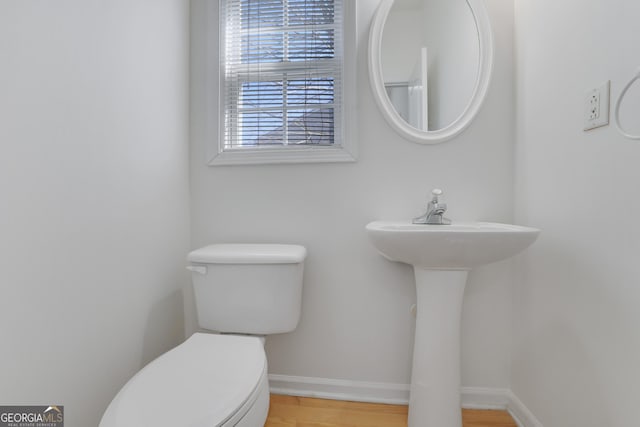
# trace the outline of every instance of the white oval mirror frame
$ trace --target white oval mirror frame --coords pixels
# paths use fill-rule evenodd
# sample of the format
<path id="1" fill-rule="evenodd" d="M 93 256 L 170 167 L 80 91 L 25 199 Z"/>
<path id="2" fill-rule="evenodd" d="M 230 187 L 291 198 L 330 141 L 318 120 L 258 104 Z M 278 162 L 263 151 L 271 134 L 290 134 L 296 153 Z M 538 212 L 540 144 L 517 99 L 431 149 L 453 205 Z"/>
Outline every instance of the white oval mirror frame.
<path id="1" fill-rule="evenodd" d="M 486 96 L 491 78 L 493 63 L 493 39 L 490 21 L 482 0 L 466 0 L 470 8 L 477 26 L 479 43 L 479 66 L 475 86 L 470 100 L 466 108 L 454 121 L 444 128 L 432 131 L 426 131 L 415 128 L 406 122 L 398 113 L 386 93 L 382 70 L 381 51 L 384 25 L 395 0 L 382 0 L 372 22 L 369 37 L 369 67 L 370 81 L 376 102 L 386 120 L 398 133 L 414 142 L 425 144 L 437 144 L 451 139 L 466 129 L 477 114 Z"/>

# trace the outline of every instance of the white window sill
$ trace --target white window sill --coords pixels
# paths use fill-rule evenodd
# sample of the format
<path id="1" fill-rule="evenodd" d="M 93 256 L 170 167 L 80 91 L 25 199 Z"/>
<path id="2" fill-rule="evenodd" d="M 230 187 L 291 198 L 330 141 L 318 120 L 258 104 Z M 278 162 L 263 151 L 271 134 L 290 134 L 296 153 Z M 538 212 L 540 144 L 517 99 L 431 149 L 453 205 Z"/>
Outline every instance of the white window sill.
<path id="1" fill-rule="evenodd" d="M 311 163 L 355 162 L 357 158 L 344 147 L 326 146 L 292 146 L 290 147 L 279 147 L 241 148 L 221 150 L 209 160 L 208 165 L 240 165 L 263 164 Z"/>

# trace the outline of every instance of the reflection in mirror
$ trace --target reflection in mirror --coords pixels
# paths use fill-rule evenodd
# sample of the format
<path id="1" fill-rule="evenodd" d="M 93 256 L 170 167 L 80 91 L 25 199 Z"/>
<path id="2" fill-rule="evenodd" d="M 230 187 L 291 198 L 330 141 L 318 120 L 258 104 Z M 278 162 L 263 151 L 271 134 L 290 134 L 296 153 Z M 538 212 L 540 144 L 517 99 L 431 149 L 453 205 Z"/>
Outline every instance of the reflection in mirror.
<path id="1" fill-rule="evenodd" d="M 480 62 L 480 44 L 478 30 L 472 10 L 466 0 L 394 0 L 384 25 L 380 54 L 385 91 L 391 103 L 400 117 L 413 128 L 424 131 L 435 131 L 448 127 L 464 113 L 472 99 L 478 78 Z"/>

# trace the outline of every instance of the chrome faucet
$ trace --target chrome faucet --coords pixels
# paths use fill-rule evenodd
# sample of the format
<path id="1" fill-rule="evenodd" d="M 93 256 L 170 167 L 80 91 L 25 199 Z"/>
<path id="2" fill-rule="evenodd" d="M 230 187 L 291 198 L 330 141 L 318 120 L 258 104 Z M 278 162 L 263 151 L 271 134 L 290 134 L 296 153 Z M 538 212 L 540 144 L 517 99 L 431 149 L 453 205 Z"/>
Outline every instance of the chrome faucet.
<path id="1" fill-rule="evenodd" d="M 414 218 L 412 222 L 414 224 L 422 224 L 445 225 L 451 224 L 451 220 L 443 217 L 443 215 L 447 209 L 447 205 L 444 203 L 440 203 L 438 198 L 444 193 L 439 189 L 435 189 L 431 191 L 433 196 L 429 203 L 425 214 L 421 216 Z"/>

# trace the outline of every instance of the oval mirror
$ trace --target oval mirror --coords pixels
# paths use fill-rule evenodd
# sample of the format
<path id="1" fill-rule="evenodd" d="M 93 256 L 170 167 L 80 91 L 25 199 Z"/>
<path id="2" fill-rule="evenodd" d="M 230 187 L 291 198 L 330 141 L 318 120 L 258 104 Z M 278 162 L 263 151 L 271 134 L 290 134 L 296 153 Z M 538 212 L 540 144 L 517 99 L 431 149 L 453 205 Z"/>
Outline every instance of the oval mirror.
<path id="1" fill-rule="evenodd" d="M 490 22 L 482 0 L 382 0 L 371 25 L 369 44 L 369 64 L 370 80 L 376 101 L 384 116 L 393 128 L 402 135 L 415 142 L 431 144 L 446 141 L 463 131 L 476 115 L 486 95 L 492 70 L 493 46 Z"/>

